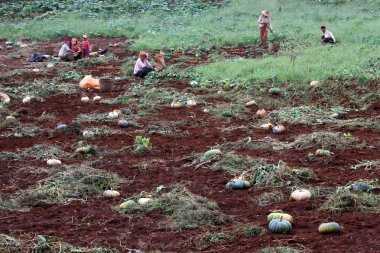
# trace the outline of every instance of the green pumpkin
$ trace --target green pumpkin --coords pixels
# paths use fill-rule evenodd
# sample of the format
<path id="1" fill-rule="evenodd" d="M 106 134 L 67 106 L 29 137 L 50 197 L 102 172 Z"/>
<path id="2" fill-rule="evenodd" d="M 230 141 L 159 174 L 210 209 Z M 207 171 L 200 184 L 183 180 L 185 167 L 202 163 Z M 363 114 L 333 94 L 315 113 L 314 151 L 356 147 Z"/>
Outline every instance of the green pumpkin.
<path id="1" fill-rule="evenodd" d="M 281 89 L 276 87 L 271 88 L 269 89 L 269 93 L 273 95 L 280 95 L 281 93 Z"/>
<path id="2" fill-rule="evenodd" d="M 292 227 L 291 223 L 289 221 L 280 219 L 272 219 L 269 224 L 269 230 L 274 233 L 287 233 L 291 231 Z"/>
<path id="3" fill-rule="evenodd" d="M 322 234 L 333 233 L 337 233 L 341 231 L 341 228 L 339 224 L 335 222 L 330 222 L 328 223 L 323 223 L 319 226 L 318 231 Z"/>
<path id="4" fill-rule="evenodd" d="M 215 156 L 221 154 L 221 151 L 218 149 L 212 149 L 204 153 L 204 158 L 210 158 Z"/>
<path id="5" fill-rule="evenodd" d="M 286 213 L 282 213 L 274 212 L 275 213 L 270 213 L 267 217 L 267 219 L 269 222 L 274 219 L 280 219 L 289 221 L 290 223 L 294 223 L 292 222 L 294 221 L 292 216 Z"/>

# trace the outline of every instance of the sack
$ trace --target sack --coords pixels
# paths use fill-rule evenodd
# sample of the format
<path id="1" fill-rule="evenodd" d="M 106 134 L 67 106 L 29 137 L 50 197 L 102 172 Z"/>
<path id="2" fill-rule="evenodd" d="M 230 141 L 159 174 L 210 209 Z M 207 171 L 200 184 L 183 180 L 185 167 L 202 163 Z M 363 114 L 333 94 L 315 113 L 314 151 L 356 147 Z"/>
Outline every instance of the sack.
<path id="1" fill-rule="evenodd" d="M 80 82 L 80 86 L 81 88 L 90 89 L 100 89 L 100 86 L 99 79 L 96 79 L 94 78 L 90 75 L 86 75 Z"/>
<path id="2" fill-rule="evenodd" d="M 165 53 L 164 55 L 163 51 L 160 51 L 160 53 L 156 54 L 154 57 L 155 70 L 158 71 L 162 70 L 166 66 L 164 58 Z"/>

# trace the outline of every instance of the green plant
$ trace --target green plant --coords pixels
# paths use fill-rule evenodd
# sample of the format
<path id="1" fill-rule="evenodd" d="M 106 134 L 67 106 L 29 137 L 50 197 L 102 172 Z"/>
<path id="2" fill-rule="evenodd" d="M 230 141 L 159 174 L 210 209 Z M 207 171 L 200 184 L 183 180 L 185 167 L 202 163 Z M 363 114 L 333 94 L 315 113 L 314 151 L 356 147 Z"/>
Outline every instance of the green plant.
<path id="1" fill-rule="evenodd" d="M 152 148 L 151 145 L 150 140 L 149 138 L 145 138 L 142 136 L 136 136 L 135 141 L 135 146 L 134 150 L 140 152 L 147 151 L 151 149 Z"/>

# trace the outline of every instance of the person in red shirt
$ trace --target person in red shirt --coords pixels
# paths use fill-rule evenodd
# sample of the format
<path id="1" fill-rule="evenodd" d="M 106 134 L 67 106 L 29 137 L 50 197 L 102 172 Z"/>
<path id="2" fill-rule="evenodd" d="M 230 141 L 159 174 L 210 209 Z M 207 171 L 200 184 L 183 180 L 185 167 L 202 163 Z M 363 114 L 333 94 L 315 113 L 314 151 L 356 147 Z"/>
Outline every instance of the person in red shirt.
<path id="1" fill-rule="evenodd" d="M 88 40 L 87 35 L 83 35 L 82 50 L 82 54 L 83 58 L 89 58 L 90 56 L 90 44 Z"/>
<path id="2" fill-rule="evenodd" d="M 73 38 L 71 42 L 71 49 L 74 54 L 74 59 L 77 60 L 82 58 L 82 53 L 79 41 L 77 38 Z"/>

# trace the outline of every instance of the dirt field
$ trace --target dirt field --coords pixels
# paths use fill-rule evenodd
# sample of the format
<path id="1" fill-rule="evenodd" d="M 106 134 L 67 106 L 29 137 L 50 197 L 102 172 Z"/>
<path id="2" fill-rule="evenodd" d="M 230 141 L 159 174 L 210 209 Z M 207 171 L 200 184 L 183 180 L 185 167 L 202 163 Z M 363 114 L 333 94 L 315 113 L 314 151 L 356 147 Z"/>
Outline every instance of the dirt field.
<path id="1" fill-rule="evenodd" d="M 253 252 L 269 246 L 282 246 L 298 248 L 302 245 L 313 252 L 380 252 L 380 221 L 378 212 L 352 212 L 334 213 L 317 210 L 327 200 L 325 195 L 302 202 L 289 201 L 290 192 L 295 186 L 272 188 L 254 186 L 242 191 L 227 190 L 224 185 L 235 176 L 221 169 L 212 169 L 209 165 L 199 166 L 193 161 L 210 148 L 229 142 L 233 143 L 250 136 L 253 144 L 260 140 L 271 140 L 283 143 L 293 143 L 299 135 L 325 131 L 349 133 L 364 145 L 354 145 L 341 148 L 329 147 L 334 154 L 327 159 L 308 159 L 308 154 L 321 147 L 317 145 L 301 149 L 293 148 L 278 150 L 259 148 L 248 148 L 244 145 L 222 149 L 242 156 L 267 159 L 267 163 L 276 164 L 281 160 L 293 168 L 308 168 L 313 170 L 317 178 L 307 181 L 307 188 L 331 189 L 362 179 L 379 180 L 380 168 L 369 170 L 350 168 L 361 161 L 380 159 L 380 135 L 378 130 L 354 128 L 333 123 L 309 125 L 283 122 L 286 129 L 285 133 L 279 135 L 255 126 L 261 119 L 256 118 L 257 105 L 248 106 L 243 118 L 231 117 L 226 120 L 204 112 L 204 108 L 214 108 L 230 102 L 224 98 L 210 96 L 217 91 L 211 89 L 191 93 L 189 79 L 163 79 L 151 88 L 171 88 L 182 94 L 188 94 L 205 98 L 196 107 L 170 108 L 170 104 L 156 106 L 152 113 L 139 113 L 142 109 L 134 103 L 83 103 L 80 99 L 84 94 L 92 98 L 96 94 L 101 95 L 103 100 L 115 98 L 126 93 L 131 93 L 135 84 L 143 84 L 144 80 L 129 78 L 115 81 L 114 91 L 102 93 L 77 89 L 71 93 L 61 93 L 43 97 L 44 101 L 34 99 L 26 105 L 21 102 L 22 98 L 12 99 L 8 110 L 16 113 L 20 129 L 31 123 L 42 130 L 34 136 L 17 137 L 13 135 L 15 128 L 5 127 L 0 129 L 0 152 L 20 153 L 24 149 L 40 144 L 53 145 L 68 153 L 74 153 L 73 143 L 83 140 L 81 132 L 85 129 L 106 126 L 115 132 L 108 135 L 97 135 L 86 144 L 97 147 L 101 152 L 100 156 L 74 157 L 69 155 L 58 157 L 65 165 L 86 163 L 90 162 L 94 168 L 117 174 L 122 179 L 117 188 L 121 194 L 121 199 L 107 199 L 99 195 L 88 199 L 84 202 L 74 200 L 59 204 L 38 202 L 34 205 L 11 211 L 4 211 L 0 219 L 0 233 L 18 237 L 26 234 L 50 236 L 76 246 L 91 247 L 95 245 L 119 249 L 123 253 L 128 248 L 151 252 Z M 201 226 L 197 228 L 171 229 L 167 228 L 168 216 L 159 209 L 137 214 L 120 214 L 112 208 L 119 205 L 125 199 L 145 191 L 150 192 L 160 185 L 168 186 L 177 184 L 184 185 L 190 192 L 216 202 L 220 208 L 220 212 L 232 218 L 232 222 L 221 226 Z M 46 164 L 46 158 L 36 157 L 28 157 L 21 159 L 0 159 L 0 191 L 9 198 L 34 187 L 49 176 L 49 168 Z M 25 60 L 33 50 L 20 54 L 20 48 L 0 51 L 1 62 L 0 72 L 5 73 L 18 70 L 17 75 L 1 76 L 2 87 L 14 88 L 37 79 L 50 80 L 60 75 L 59 69 L 67 66 L 57 62 L 53 68 L 47 70 L 46 63 L 29 63 Z M 265 235 L 229 238 L 200 245 L 199 238 L 206 233 L 222 233 L 227 234 L 241 224 L 252 224 L 267 228 L 267 216 L 273 210 L 282 210 L 292 215 L 295 220 L 291 234 L 275 234 L 268 231 Z M 55 130 L 58 124 L 69 124 L 81 114 L 102 114 L 125 107 L 131 108 L 133 115 L 129 118 L 137 124 L 133 127 L 119 128 L 117 120 L 97 121 L 85 121 L 80 124 L 79 132 L 67 133 Z M 121 77 L 124 59 L 137 53 L 128 51 L 122 44 L 114 48 L 116 62 L 86 67 L 76 67 L 76 72 L 99 77 L 106 76 Z M 172 53 L 167 65 L 190 66 L 212 62 L 207 55 Z M 375 119 L 374 123 L 379 125 L 380 103 L 376 102 L 366 110 L 354 110 L 345 114 L 345 120 L 362 119 L 366 120 Z M 228 57 L 261 57 L 262 52 L 256 48 L 221 48 L 220 51 Z M 150 138 L 152 149 L 145 152 L 121 152 L 122 148 L 134 145 L 136 134 Z M 283 200 L 260 207 L 253 199 L 264 193 L 277 191 L 287 197 Z M 344 229 L 339 234 L 323 235 L 318 233 L 319 223 L 336 220 Z M 59 49 L 60 41 L 38 43 L 32 46 L 36 54 Z M 92 39 L 92 44 L 103 47 L 111 43 L 123 42 L 126 38 Z M 79 84 L 79 80 L 59 79 L 58 84 Z M 47 120 L 36 120 L 44 113 L 55 114 L 55 117 Z M 169 132 L 149 131 L 164 125 Z M 374 92 L 379 88 L 379 80 L 373 80 Z M 37 67 L 41 72 L 32 72 Z M 316 103 L 324 98 L 315 98 Z M 376 189 L 372 194 L 379 195 Z M 4 40 L 0 44 L 5 48 Z"/>

